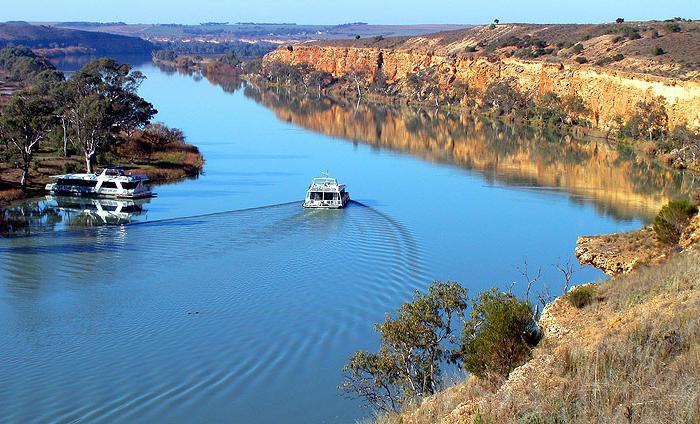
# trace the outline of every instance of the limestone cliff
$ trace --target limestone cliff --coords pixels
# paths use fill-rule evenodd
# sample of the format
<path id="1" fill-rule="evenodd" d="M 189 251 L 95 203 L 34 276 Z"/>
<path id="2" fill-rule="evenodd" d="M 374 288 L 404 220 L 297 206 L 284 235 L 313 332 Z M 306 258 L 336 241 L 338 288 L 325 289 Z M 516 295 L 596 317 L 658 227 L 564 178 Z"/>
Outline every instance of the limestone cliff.
<path id="1" fill-rule="evenodd" d="M 384 42 L 349 45 L 341 43 L 284 46 L 264 57 L 264 65 L 279 61 L 291 64 L 308 64 L 315 69 L 329 72 L 337 77 L 354 70 L 362 69 L 373 75 L 381 69 L 388 82 L 401 81 L 412 73 L 430 69 L 435 83 L 445 89 L 457 82 L 464 83 L 472 93 L 483 92 L 490 83 L 511 80 L 521 91 L 536 95 L 553 92 L 561 96 L 575 94 L 582 97 L 590 110 L 589 119 L 597 128 L 610 129 L 618 117 L 625 119 L 633 113 L 637 102 L 663 96 L 669 104 L 667 109 L 670 127 L 683 123 L 700 130 L 700 75 L 691 64 L 658 63 L 654 58 L 628 57 L 613 65 L 596 66 L 576 63 L 565 49 L 560 50 L 560 56 L 546 56 L 530 59 L 511 57 L 513 49 L 507 46 L 496 50 L 494 54 L 464 54 L 465 47 L 484 43 L 491 34 L 482 27 L 456 35 L 452 32 L 436 34 L 430 37 L 415 37 L 390 43 Z M 605 45 L 616 45 L 607 33 L 577 44 L 586 45 L 586 51 L 601 55 L 613 48 Z M 689 31 L 685 34 L 695 45 L 700 41 L 700 31 Z M 512 26 L 504 33 L 515 39 L 512 31 L 532 30 L 525 26 Z M 671 42 L 673 34 L 662 37 L 667 42 Z M 640 40 L 652 42 L 644 36 Z"/>

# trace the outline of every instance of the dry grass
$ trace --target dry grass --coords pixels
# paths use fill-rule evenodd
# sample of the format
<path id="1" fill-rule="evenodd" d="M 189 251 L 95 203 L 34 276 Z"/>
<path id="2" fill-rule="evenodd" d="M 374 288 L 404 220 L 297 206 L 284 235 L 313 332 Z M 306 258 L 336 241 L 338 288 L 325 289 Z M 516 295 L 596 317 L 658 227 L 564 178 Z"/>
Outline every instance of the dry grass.
<path id="1" fill-rule="evenodd" d="M 529 363 L 513 372 L 505 384 L 495 390 L 484 386 L 474 378 L 424 401 L 419 407 L 410 407 L 400 416 L 385 417 L 376 422 L 384 424 L 463 423 L 483 422 L 494 423 L 695 423 L 700 422 L 700 291 L 700 253 L 693 250 L 671 256 L 666 263 L 652 267 L 642 267 L 627 275 L 597 284 L 592 303 L 578 309 L 562 298 L 550 305 L 546 327 L 548 332 Z"/>

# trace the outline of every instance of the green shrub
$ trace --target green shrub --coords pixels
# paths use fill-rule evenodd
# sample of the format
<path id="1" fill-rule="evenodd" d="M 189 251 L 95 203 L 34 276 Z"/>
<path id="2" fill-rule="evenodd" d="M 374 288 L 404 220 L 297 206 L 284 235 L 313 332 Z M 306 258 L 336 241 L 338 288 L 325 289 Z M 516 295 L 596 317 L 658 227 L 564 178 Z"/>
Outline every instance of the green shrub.
<path id="1" fill-rule="evenodd" d="M 663 207 L 654 219 L 653 228 L 659 241 L 663 243 L 675 245 L 679 242 L 682 232 L 688 225 L 691 219 L 698 211 L 697 205 L 689 200 L 685 199 L 678 199 L 670 202 Z"/>
<path id="2" fill-rule="evenodd" d="M 574 59 L 576 63 L 583 64 L 588 63 L 588 59 L 584 58 L 586 57 L 579 56 Z"/>
<path id="3" fill-rule="evenodd" d="M 588 305 L 592 302 L 595 290 L 594 286 L 589 285 L 585 286 L 581 286 L 573 288 L 566 293 L 565 297 L 574 307 L 578 308 L 582 308 Z"/>
<path id="4" fill-rule="evenodd" d="M 64 173 L 69 174 L 77 172 L 79 168 L 77 163 L 73 162 L 67 162 L 63 164 L 63 169 Z"/>
<path id="5" fill-rule="evenodd" d="M 596 66 L 603 66 L 613 62 L 613 59 L 609 57 L 604 57 L 597 59 L 595 63 Z"/>
<path id="6" fill-rule="evenodd" d="M 639 33 L 639 29 L 629 26 L 622 26 L 618 29 L 618 33 L 627 38 L 631 40 L 639 39 L 642 37 Z"/>
<path id="7" fill-rule="evenodd" d="M 651 53 L 656 56 L 662 55 L 666 53 L 663 48 L 660 47 L 660 46 L 656 46 L 652 48 Z"/>
<path id="8" fill-rule="evenodd" d="M 663 27 L 664 29 L 669 32 L 681 32 L 682 29 L 680 25 L 675 23 L 667 23 L 663 25 Z"/>
<path id="9" fill-rule="evenodd" d="M 435 281 L 430 286 L 427 293 L 415 292 L 412 302 L 405 302 L 397 311 L 395 315 L 388 315 L 384 322 L 374 327 L 381 335 L 381 343 L 378 352 L 359 351 L 350 357 L 348 364 L 343 367 L 343 381 L 338 388 L 349 396 L 361 398 L 377 410 L 384 412 L 397 412 L 401 402 L 416 400 L 436 392 L 442 372 L 441 365 L 454 354 L 452 331 L 454 321 L 463 318 L 468 301 L 467 290 L 457 283 Z"/>
<path id="10" fill-rule="evenodd" d="M 479 377 L 497 382 L 505 379 L 512 370 L 526 362 L 530 357 L 531 351 L 539 342 L 541 334 L 533 318 L 533 310 L 529 302 L 520 300 L 510 293 L 499 293 L 495 289 L 483 293 L 474 302 L 470 320 L 465 323 L 463 337 L 462 347 L 460 355 L 464 369 Z"/>

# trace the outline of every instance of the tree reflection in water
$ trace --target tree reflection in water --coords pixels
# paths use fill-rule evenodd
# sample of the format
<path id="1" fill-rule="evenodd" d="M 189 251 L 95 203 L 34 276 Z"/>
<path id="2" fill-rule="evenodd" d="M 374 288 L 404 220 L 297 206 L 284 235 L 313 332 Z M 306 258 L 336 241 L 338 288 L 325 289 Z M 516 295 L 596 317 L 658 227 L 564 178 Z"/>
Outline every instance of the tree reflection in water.
<path id="1" fill-rule="evenodd" d="M 661 206 L 671 199 L 688 194 L 697 186 L 695 175 L 665 168 L 646 158 L 602 140 L 583 139 L 549 130 L 516 125 L 463 112 L 445 111 L 401 105 L 384 105 L 311 95 L 304 95 L 279 89 L 266 90 L 246 84 L 244 95 L 274 111 L 279 119 L 316 132 L 369 145 L 375 148 L 403 152 L 431 161 L 451 164 L 481 173 L 488 182 L 534 190 L 552 190 L 566 193 L 573 202 L 590 202 L 600 212 L 622 220 L 637 219 L 650 222 Z"/>

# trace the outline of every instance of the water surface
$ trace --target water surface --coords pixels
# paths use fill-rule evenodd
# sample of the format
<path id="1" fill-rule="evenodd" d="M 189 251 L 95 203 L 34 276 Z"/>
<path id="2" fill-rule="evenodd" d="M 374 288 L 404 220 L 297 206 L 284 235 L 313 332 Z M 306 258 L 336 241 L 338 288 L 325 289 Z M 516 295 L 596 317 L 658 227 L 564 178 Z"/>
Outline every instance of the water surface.
<path id="1" fill-rule="evenodd" d="M 629 230 L 649 221 L 660 204 L 694 186 L 693 176 L 668 171 L 600 142 L 577 140 L 436 111 L 372 106 L 254 89 L 233 81 L 212 81 L 142 64 L 138 66 L 148 77 L 140 92 L 160 110 L 157 119 L 184 130 L 190 142 L 200 147 L 207 161 L 204 174 L 197 179 L 156 187 L 159 197 L 132 206 L 51 198 L 24 205 L 18 213 L 31 217 L 30 236 L 0 239 L 0 413 L 9 422 L 100 421 L 231 422 L 349 422 L 368 414 L 357 403 L 338 396 L 341 366 L 354 350 L 377 348 L 372 325 L 434 279 L 457 279 L 475 294 L 481 289 L 523 280 L 517 269 L 527 259 L 530 269 L 543 268 L 543 283 L 556 293 L 561 280 L 552 263 L 571 261 L 577 235 Z M 349 185 L 353 203 L 342 211 L 304 211 L 299 204 L 310 179 L 326 169 Z M 573 279 L 578 283 L 603 277 L 596 269 L 578 269 Z"/>

